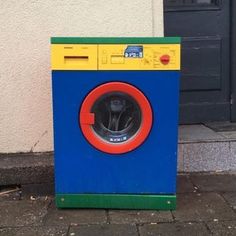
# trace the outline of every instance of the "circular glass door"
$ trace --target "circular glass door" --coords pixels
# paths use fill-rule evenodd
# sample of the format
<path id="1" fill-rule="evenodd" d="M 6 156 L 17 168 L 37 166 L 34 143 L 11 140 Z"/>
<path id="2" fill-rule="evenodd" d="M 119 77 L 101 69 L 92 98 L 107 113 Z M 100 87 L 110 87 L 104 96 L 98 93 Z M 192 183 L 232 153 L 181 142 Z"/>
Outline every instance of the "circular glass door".
<path id="1" fill-rule="evenodd" d="M 111 143 L 120 143 L 125 142 L 129 140 L 137 133 L 140 128 L 141 124 L 141 110 L 137 102 L 130 96 L 126 93 L 122 92 L 111 92 L 106 94 L 105 94 L 100 98 L 96 101 L 92 107 L 91 112 L 95 114 L 96 119 L 92 127 L 95 133 L 102 139 Z"/>
<path id="2" fill-rule="evenodd" d="M 101 151 L 108 153 L 118 154 L 128 152 L 136 148 L 143 143 L 143 142 L 147 137 L 150 131 L 152 123 L 152 114 L 151 107 L 147 99 L 140 90 L 128 84 L 120 82 L 111 82 L 99 86 L 90 92 L 85 99 L 81 107 L 80 114 L 80 124 L 82 132 L 88 142 Z"/>

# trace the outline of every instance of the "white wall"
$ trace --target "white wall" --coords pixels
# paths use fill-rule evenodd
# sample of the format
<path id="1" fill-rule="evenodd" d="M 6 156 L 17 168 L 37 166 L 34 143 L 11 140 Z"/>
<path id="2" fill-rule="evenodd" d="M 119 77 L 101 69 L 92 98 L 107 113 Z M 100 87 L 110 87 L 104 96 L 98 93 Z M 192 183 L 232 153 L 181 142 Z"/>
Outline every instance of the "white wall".
<path id="1" fill-rule="evenodd" d="M 32 152 L 53 151 L 52 124 L 51 86 L 50 73 L 50 36 L 163 36 L 163 28 L 162 0 L 8 0 L 6 1 L 0 1 L 0 54 L 1 58 L 0 71 L 0 153 L 15 152 Z"/>

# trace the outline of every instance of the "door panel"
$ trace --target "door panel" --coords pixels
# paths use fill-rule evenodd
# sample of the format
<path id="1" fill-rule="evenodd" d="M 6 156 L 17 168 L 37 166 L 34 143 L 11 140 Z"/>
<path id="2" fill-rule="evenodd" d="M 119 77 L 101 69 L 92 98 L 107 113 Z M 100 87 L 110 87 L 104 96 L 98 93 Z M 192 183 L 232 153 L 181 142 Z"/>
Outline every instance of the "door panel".
<path id="1" fill-rule="evenodd" d="M 184 66 L 182 69 L 182 74 L 183 74 L 181 83 L 183 83 L 181 87 L 182 91 L 195 90 L 207 90 L 211 89 L 220 90 L 221 88 L 221 80 L 220 76 L 221 72 L 221 68 L 217 65 L 221 65 L 221 56 L 220 58 L 221 50 L 221 38 L 196 38 L 190 37 L 186 38 L 184 43 L 185 45 L 182 51 L 182 59 L 183 59 L 182 63 Z"/>
<path id="2" fill-rule="evenodd" d="M 182 68 L 181 85 L 180 108 L 180 123 L 197 123 L 211 121 L 230 120 L 230 96 L 229 61 L 229 12 L 230 0 L 221 1 L 211 0 L 164 0 L 165 8 L 165 36 L 182 36 Z"/>

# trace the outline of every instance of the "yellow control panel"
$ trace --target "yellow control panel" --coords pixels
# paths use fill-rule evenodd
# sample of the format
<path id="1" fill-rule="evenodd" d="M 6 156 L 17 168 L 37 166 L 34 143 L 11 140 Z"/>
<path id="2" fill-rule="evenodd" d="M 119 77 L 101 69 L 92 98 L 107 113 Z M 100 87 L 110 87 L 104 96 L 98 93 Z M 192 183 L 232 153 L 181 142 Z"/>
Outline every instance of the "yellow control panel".
<path id="1" fill-rule="evenodd" d="M 88 44 L 52 44 L 52 69 L 55 70 L 180 70 L 180 44 L 144 44 L 140 45 L 128 44 Z"/>
<path id="2" fill-rule="evenodd" d="M 180 44 L 155 44 L 133 45 L 126 45 L 122 44 L 120 45 L 98 45 L 98 53 L 99 59 L 98 68 L 101 70 L 180 70 Z"/>

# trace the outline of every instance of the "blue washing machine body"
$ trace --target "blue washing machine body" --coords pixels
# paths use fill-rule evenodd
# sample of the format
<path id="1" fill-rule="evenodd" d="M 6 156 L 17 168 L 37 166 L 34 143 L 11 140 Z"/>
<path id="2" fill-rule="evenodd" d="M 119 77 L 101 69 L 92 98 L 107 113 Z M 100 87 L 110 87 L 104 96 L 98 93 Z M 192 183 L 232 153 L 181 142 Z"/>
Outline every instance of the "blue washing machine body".
<path id="1" fill-rule="evenodd" d="M 179 71 L 52 71 L 54 136 L 56 194 L 104 193 L 115 194 L 175 194 L 176 190 L 177 140 L 179 88 Z M 138 147 L 132 151 L 122 154 L 109 154 L 96 149 L 85 138 L 81 130 L 79 123 L 79 114 L 81 106 L 86 96 L 95 88 L 109 82 L 124 82 L 136 87 L 145 95 L 151 105 L 153 116 L 153 120 L 151 130 L 145 141 Z"/>

